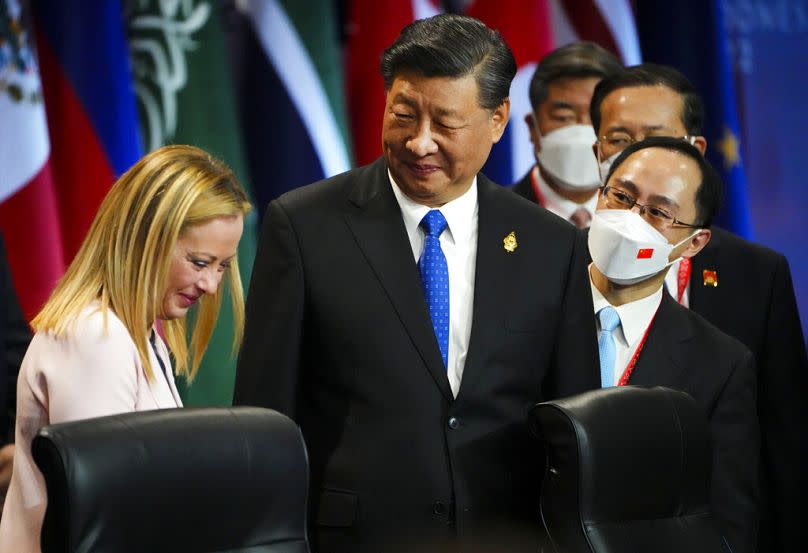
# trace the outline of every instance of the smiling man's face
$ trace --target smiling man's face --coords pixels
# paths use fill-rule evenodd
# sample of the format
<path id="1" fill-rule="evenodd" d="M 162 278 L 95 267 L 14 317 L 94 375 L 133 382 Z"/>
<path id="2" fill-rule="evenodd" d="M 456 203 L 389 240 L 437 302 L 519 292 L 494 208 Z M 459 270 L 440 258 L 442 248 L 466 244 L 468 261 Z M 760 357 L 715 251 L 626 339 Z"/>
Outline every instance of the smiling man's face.
<path id="1" fill-rule="evenodd" d="M 387 95 L 382 134 L 383 153 L 391 173 L 402 192 L 415 202 L 432 207 L 438 207 L 460 196 L 468 190 L 474 178 L 486 161 L 492 146 L 501 138 L 508 120 L 509 100 L 492 111 L 479 106 L 477 82 L 473 74 L 458 78 L 444 77 L 428 77 L 408 72 L 395 77 Z"/>

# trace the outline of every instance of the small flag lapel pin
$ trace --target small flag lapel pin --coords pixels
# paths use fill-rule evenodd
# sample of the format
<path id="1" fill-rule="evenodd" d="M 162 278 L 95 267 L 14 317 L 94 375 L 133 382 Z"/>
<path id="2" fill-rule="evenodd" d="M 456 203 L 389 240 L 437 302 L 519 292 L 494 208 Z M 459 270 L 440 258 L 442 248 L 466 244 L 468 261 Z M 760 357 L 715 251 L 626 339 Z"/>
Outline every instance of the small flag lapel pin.
<path id="1" fill-rule="evenodd" d="M 518 246 L 515 231 L 511 231 L 503 240 L 503 246 L 505 250 L 509 253 L 513 253 Z"/>
<path id="2" fill-rule="evenodd" d="M 703 282 L 704 286 L 708 286 L 717 287 L 718 285 L 717 271 L 713 270 L 709 270 L 705 269 L 703 272 Z"/>

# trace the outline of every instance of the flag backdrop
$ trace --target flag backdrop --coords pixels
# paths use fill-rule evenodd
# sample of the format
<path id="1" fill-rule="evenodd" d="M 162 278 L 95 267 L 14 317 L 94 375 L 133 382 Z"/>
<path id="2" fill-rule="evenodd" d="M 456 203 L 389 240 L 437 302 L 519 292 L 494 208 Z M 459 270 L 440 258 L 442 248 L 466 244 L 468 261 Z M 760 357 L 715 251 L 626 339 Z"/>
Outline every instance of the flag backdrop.
<path id="1" fill-rule="evenodd" d="M 744 237 L 751 238 L 752 233 L 743 160 L 732 70 L 729 54 L 729 45 L 724 24 L 724 8 L 722 0 L 699 1 L 689 0 L 674 3 L 662 0 L 647 0 L 637 4 L 637 20 L 644 59 L 649 62 L 672 65 L 689 78 L 704 101 L 705 107 L 704 135 L 708 143 L 706 157 L 719 172 L 724 183 L 725 190 L 723 206 L 715 223 Z"/>
<path id="2" fill-rule="evenodd" d="M 341 62 L 333 2 L 326 0 L 303 2 L 272 0 L 247 0 L 241 4 L 247 23 L 239 52 L 241 105 L 246 147 L 253 185 L 254 196 L 261 214 L 268 202 L 288 190 L 348 170 L 351 162 L 345 113 Z"/>
<path id="3" fill-rule="evenodd" d="M 140 158 L 141 152 L 138 134 L 134 95 L 121 5 L 118 0 L 33 0 L 34 21 L 37 32 L 37 46 L 43 84 L 51 147 L 51 161 L 59 211 L 65 261 L 69 263 L 78 249 L 103 198 L 116 179 Z"/>
<path id="4" fill-rule="evenodd" d="M 381 155 L 381 133 L 385 102 L 384 84 L 380 71 L 380 62 L 383 51 L 393 43 L 404 26 L 415 20 L 429 17 L 441 13 L 435 3 L 428 0 L 394 0 L 386 2 L 375 0 L 351 0 L 349 7 L 348 20 L 346 24 L 346 87 L 356 165 L 369 164 Z"/>
<path id="5" fill-rule="evenodd" d="M 229 165 L 248 191 L 249 183 L 242 148 L 242 142 L 221 20 L 222 3 L 203 0 L 169 3 L 156 0 L 139 1 L 128 14 L 128 33 L 142 134 L 148 151 L 169 143 L 195 145 L 211 153 Z M 235 357 L 232 350 L 233 324 L 229 294 L 225 294 L 217 325 L 196 379 L 190 386 L 178 382 L 185 405 L 231 405 L 235 375 Z M 255 251 L 255 214 L 245 221 L 244 233 L 239 246 L 239 267 L 244 281 L 248 283 Z"/>
<path id="6" fill-rule="evenodd" d="M 725 0 L 723 4 L 728 36 L 733 55 L 737 102 L 741 124 L 744 161 L 755 240 L 781 251 L 788 257 L 801 315 L 803 329 L 808 330 L 808 249 L 805 245 L 805 238 L 808 234 L 808 197 L 805 186 L 806 164 L 805 131 L 808 127 L 808 111 L 805 100 L 805 92 L 808 88 L 808 6 L 805 1 L 779 4 L 758 0 L 752 9 L 749 0 Z"/>
<path id="7" fill-rule="evenodd" d="M 529 84 L 539 60 L 553 48 L 553 39 L 547 2 L 543 0 L 526 3 L 520 0 L 476 0 L 468 8 L 466 13 L 481 20 L 490 27 L 499 31 L 512 51 L 517 65 L 517 72 L 510 89 L 511 110 L 509 123 L 499 143 L 495 144 L 482 172 L 497 183 L 508 186 L 522 176 L 535 162 L 533 151 L 524 117 L 531 111 L 529 99 Z"/>
<path id="8" fill-rule="evenodd" d="M 536 162 L 524 118 L 531 110 L 529 99 L 529 84 L 537 64 L 544 55 L 556 48 L 577 40 L 593 41 L 611 51 L 629 65 L 640 62 L 639 44 L 632 10 L 628 0 L 535 0 L 529 3 L 518 0 L 474 0 L 465 13 L 480 19 L 491 27 L 499 30 L 514 53 L 518 70 L 511 87 L 511 115 L 508 127 L 500 142 L 494 146 L 483 172 L 497 183 L 508 185 L 522 177 Z"/>
<path id="9" fill-rule="evenodd" d="M 550 6 L 552 26 L 555 37 L 555 48 L 579 40 L 594 42 L 616 55 L 626 66 L 635 65 L 641 62 L 640 46 L 633 12 L 630 0 L 548 0 Z"/>
<path id="10" fill-rule="evenodd" d="M 0 0 L 0 221 L 0 223 L 16 290 L 25 316 L 29 320 L 44 302 L 64 269 L 58 209 L 50 162 L 50 146 L 40 80 L 30 30 L 23 20 L 19 3 L 14 0 Z"/>

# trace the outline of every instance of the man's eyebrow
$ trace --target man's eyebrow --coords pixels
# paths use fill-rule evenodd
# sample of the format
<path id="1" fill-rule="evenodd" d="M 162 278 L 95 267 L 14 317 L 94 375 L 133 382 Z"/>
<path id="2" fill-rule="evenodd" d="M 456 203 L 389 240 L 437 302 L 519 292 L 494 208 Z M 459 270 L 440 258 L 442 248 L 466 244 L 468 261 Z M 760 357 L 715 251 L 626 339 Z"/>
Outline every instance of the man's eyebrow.
<path id="1" fill-rule="evenodd" d="M 439 107 L 435 109 L 436 114 L 440 117 L 459 117 L 459 113 L 456 109 L 441 108 Z"/>
<path id="2" fill-rule="evenodd" d="M 409 106 L 414 106 L 415 104 L 414 100 L 400 92 L 399 91 L 393 99 L 393 103 L 401 103 L 405 104 Z"/>
<path id="3" fill-rule="evenodd" d="M 632 181 L 628 179 L 618 178 L 614 179 L 618 182 L 617 183 L 621 185 L 621 187 L 632 193 L 636 195 L 639 189 L 636 184 Z"/>
<path id="4" fill-rule="evenodd" d="M 550 103 L 549 107 L 551 110 L 558 109 L 574 109 L 573 105 L 567 102 L 559 100 L 557 100 Z"/>
<path id="5" fill-rule="evenodd" d="M 661 130 L 667 128 L 663 125 L 645 125 L 640 127 L 643 134 L 646 135 L 650 132 Z M 621 125 L 617 126 L 612 126 L 608 128 L 606 132 L 610 133 L 613 132 L 624 132 L 627 134 L 633 134 L 631 130 L 628 127 Z"/>
<path id="6" fill-rule="evenodd" d="M 654 205 L 666 206 L 671 208 L 678 209 L 679 205 L 676 201 L 666 196 L 656 194 L 649 196 L 649 202 Z"/>
<path id="7" fill-rule="evenodd" d="M 679 204 L 674 200 L 666 196 L 657 194 L 649 195 L 648 203 L 662 207 L 679 208 Z M 635 197 L 639 195 L 639 188 L 634 182 L 628 179 L 616 178 L 617 183 L 628 192 L 631 192 Z"/>

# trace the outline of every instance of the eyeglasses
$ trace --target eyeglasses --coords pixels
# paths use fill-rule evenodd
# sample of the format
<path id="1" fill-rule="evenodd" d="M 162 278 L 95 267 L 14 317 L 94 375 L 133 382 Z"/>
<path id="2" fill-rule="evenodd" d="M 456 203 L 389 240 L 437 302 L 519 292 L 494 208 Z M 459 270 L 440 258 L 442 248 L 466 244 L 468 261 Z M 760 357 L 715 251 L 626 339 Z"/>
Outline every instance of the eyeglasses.
<path id="1" fill-rule="evenodd" d="M 653 226 L 659 230 L 663 230 L 675 225 L 691 228 L 702 228 L 702 226 L 693 224 L 685 223 L 677 219 L 664 208 L 653 205 L 646 205 L 638 204 L 635 197 L 624 190 L 609 185 L 601 186 L 601 192 L 606 201 L 607 207 L 611 209 L 625 209 L 629 210 L 636 206 L 640 209 L 639 214 L 643 217 Z"/>
<path id="2" fill-rule="evenodd" d="M 651 135 L 635 138 L 626 132 L 622 131 L 614 131 L 602 136 L 598 139 L 602 145 L 606 145 L 616 150 L 621 151 L 636 142 L 640 142 L 649 136 L 666 136 L 664 135 Z M 695 137 L 689 135 L 685 135 L 680 137 L 675 137 L 693 144 Z"/>

